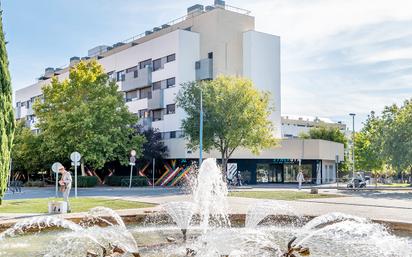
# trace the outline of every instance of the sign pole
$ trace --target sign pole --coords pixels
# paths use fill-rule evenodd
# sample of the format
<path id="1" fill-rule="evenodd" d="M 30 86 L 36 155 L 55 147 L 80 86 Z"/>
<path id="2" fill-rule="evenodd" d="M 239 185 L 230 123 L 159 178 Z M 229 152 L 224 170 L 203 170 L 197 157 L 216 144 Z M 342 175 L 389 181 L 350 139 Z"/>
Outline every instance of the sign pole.
<path id="1" fill-rule="evenodd" d="M 55 187 L 55 198 L 58 198 L 58 172 L 55 173 L 56 178 Z"/>
<path id="2" fill-rule="evenodd" d="M 55 186 L 55 197 L 58 198 L 58 171 L 61 166 L 62 166 L 61 163 L 57 162 L 55 162 L 54 164 L 53 162 L 52 168 L 51 166 L 53 172 L 54 172 L 56 177 Z"/>
<path id="3" fill-rule="evenodd" d="M 152 180 L 152 188 L 154 188 L 155 184 L 154 186 L 155 182 L 155 158 L 153 158 L 153 165 Z"/>
<path id="4" fill-rule="evenodd" d="M 77 167 L 79 164 L 80 159 L 81 161 L 81 154 L 77 152 L 72 152 L 70 156 L 70 158 L 72 161 L 72 165 L 74 165 L 75 173 L 75 198 L 79 197 L 78 196 L 77 183 Z"/>
<path id="5" fill-rule="evenodd" d="M 132 175 L 133 169 L 133 165 L 129 165 L 131 166 L 130 174 L 129 185 L 129 189 L 131 189 L 132 181 Z"/>
<path id="6" fill-rule="evenodd" d="M 130 154 L 131 156 L 129 160 L 130 160 L 130 163 L 129 163 L 131 167 L 130 173 L 129 188 L 130 189 L 131 189 L 132 183 L 132 178 L 133 166 L 135 165 L 136 159 L 136 152 L 135 150 L 131 150 Z"/>
<path id="7" fill-rule="evenodd" d="M 79 163 L 75 162 L 74 164 L 75 174 L 75 198 L 79 197 L 78 196 L 77 189 L 77 164 Z"/>

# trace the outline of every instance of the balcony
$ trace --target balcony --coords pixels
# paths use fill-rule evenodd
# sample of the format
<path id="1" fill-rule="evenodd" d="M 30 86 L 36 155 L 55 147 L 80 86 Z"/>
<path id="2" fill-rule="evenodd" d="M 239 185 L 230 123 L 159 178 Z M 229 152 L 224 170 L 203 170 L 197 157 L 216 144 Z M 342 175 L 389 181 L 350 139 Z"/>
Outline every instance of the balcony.
<path id="1" fill-rule="evenodd" d="M 200 80 L 213 79 L 213 59 L 206 58 L 208 59 L 203 59 L 195 63 L 196 75 L 196 80 Z"/>
<path id="2" fill-rule="evenodd" d="M 151 99 L 148 100 L 148 109 L 152 110 L 159 109 L 163 109 L 164 107 L 164 90 L 162 89 L 158 89 L 160 90 L 156 90 L 152 91 L 152 95 Z"/>
<path id="3" fill-rule="evenodd" d="M 121 83 L 121 90 L 124 91 L 130 91 L 132 90 L 141 88 L 146 87 L 152 83 L 152 68 L 148 66 L 147 66 L 142 69 L 137 70 L 137 77 L 135 77 L 135 72 L 130 72 L 125 74 L 125 79 Z"/>
<path id="4" fill-rule="evenodd" d="M 27 110 L 27 115 L 34 115 L 34 112 L 32 104 L 30 104 L 29 108 Z"/>
<path id="5" fill-rule="evenodd" d="M 148 118 L 140 118 L 138 122 L 138 125 L 143 127 L 144 130 L 147 130 L 151 128 L 152 122 L 152 118 L 150 117 L 146 117 Z"/>

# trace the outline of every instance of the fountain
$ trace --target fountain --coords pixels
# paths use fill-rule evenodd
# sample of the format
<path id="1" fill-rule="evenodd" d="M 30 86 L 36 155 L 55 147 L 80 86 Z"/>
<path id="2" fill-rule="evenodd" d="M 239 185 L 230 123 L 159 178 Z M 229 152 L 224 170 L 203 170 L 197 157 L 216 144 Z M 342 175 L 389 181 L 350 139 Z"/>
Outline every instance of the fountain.
<path id="1" fill-rule="evenodd" d="M 111 209 L 99 207 L 91 210 L 79 224 L 54 216 L 37 217 L 22 221 L 0 234 L 0 256 L 8 256 L 31 257 L 36 256 L 57 257 L 61 256 L 88 257 L 140 256 L 145 257 L 178 257 L 189 256 L 212 257 L 293 257 L 313 255 L 319 257 L 335 256 L 344 257 L 370 256 L 375 257 L 402 257 L 411 256 L 412 248 L 412 235 L 396 236 L 384 226 L 366 219 L 340 213 L 331 213 L 317 217 L 306 223 L 283 201 L 258 201 L 250 207 L 246 214 L 244 227 L 237 227 L 231 223 L 228 213 L 227 195 L 228 191 L 220 170 L 214 159 L 208 159 L 203 162 L 193 183 L 192 198 L 188 201 L 165 203 L 162 208 L 166 213 L 156 213 L 156 219 L 162 223 L 126 225 L 118 214 Z M 294 223 L 280 222 L 285 217 L 292 217 L 299 222 Z M 183 233 L 183 242 L 173 239 Z M 170 225 L 170 218 L 174 224 Z M 190 230 L 190 237 L 186 236 Z M 57 231 L 53 228 L 62 229 Z"/>

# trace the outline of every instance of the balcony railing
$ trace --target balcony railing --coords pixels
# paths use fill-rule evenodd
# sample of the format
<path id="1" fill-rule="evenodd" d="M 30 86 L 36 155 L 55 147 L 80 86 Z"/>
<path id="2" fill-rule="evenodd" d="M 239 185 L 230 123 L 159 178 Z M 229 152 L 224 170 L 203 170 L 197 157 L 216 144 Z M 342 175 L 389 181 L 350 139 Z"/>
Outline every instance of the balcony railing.
<path id="1" fill-rule="evenodd" d="M 148 101 L 148 109 L 153 110 L 159 109 L 163 109 L 164 107 L 164 90 L 162 89 L 158 90 L 156 90 L 152 91 L 152 96 Z"/>
<path id="2" fill-rule="evenodd" d="M 130 91 L 132 90 L 141 88 L 146 87 L 152 83 L 152 68 L 149 66 L 147 66 L 142 69 L 137 70 L 137 77 L 135 76 L 135 72 L 130 72 L 125 74 L 125 79 L 121 83 L 121 90 L 124 91 Z"/>

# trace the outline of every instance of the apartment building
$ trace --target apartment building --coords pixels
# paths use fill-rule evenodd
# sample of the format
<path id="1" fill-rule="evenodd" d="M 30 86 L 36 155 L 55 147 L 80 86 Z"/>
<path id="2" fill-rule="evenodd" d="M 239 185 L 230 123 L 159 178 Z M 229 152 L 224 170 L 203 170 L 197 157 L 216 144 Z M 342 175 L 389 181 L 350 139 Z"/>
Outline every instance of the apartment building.
<path id="1" fill-rule="evenodd" d="M 283 138 L 297 138 L 303 133 L 308 133 L 310 129 L 315 128 L 326 127 L 337 128 L 346 135 L 347 128 L 345 124 L 341 122 L 335 122 L 328 118 L 324 118 L 309 116 L 302 116 L 288 115 L 281 117 L 281 129 Z"/>
<path id="2" fill-rule="evenodd" d="M 120 91 L 124 93 L 125 101 L 130 111 L 139 116 L 141 125 L 157 129 L 162 133 L 164 141 L 169 150 L 169 161 L 173 162 L 172 168 L 198 159 L 198 152 L 187 149 L 180 122 L 186 117 L 184 111 L 176 106 L 175 99 L 183 83 L 191 81 L 213 79 L 220 74 L 246 77 L 252 80 L 257 89 L 271 92 L 271 104 L 275 107 L 270 117 L 276 129 L 274 133 L 276 137 L 281 138 L 280 59 L 280 37 L 255 30 L 255 18 L 246 10 L 228 5 L 224 1 L 215 0 L 213 5 L 205 6 L 199 4 L 189 7 L 185 16 L 146 31 L 129 39 L 110 46 L 103 45 L 92 48 L 85 57 L 71 57 L 67 67 L 59 68 L 46 68 L 44 73 L 35 84 L 16 91 L 16 119 L 26 119 L 28 126 L 36 131 L 36 118 L 33 112 L 32 105 L 35 99 L 41 97 L 41 87 L 49 82 L 54 75 L 60 80 L 68 78 L 69 68 L 81 60 L 96 59 L 102 65 L 109 76 L 117 82 Z M 235 153 L 239 170 L 252 173 L 250 183 L 263 182 L 293 182 L 298 163 L 308 162 L 308 177 L 314 182 L 319 175 L 321 164 L 334 165 L 335 154 L 343 154 L 343 148 L 339 144 L 318 140 L 309 142 L 297 141 L 284 142 L 281 147 L 267 151 L 264 155 L 254 156 L 249 151 L 242 149 Z M 265 171 L 258 172 L 259 163 L 270 164 Z M 284 163 L 292 165 L 290 169 L 292 173 L 284 173 Z M 273 170 L 275 166 L 282 171 L 282 176 L 274 175 Z M 206 157 L 219 157 L 217 153 L 206 153 Z M 305 155 L 300 146 L 307 144 Z M 312 147 L 315 155 L 309 154 Z M 259 178 L 271 176 L 271 179 Z M 309 157 L 313 159 L 302 161 Z"/>

